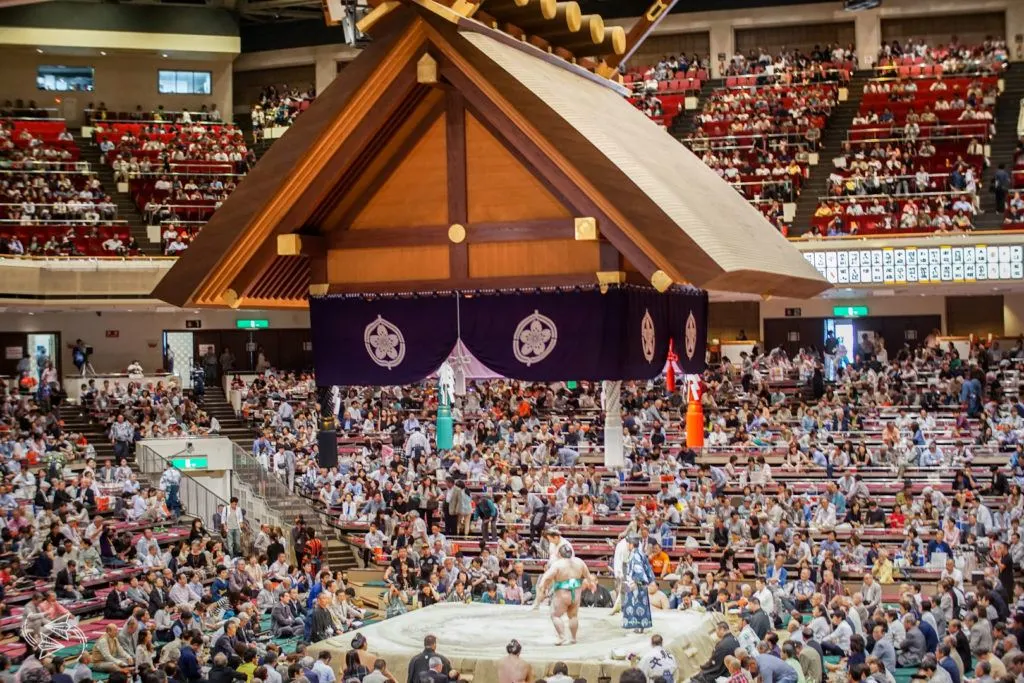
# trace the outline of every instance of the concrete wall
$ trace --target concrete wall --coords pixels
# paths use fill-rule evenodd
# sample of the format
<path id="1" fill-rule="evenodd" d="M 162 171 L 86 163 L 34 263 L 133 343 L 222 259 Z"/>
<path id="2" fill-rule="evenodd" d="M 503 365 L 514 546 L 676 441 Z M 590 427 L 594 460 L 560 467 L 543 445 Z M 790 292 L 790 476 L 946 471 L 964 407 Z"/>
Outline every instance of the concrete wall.
<path id="1" fill-rule="evenodd" d="M 233 466 L 232 443 L 230 439 L 222 437 L 210 437 L 206 438 L 179 438 L 145 439 L 138 443 L 151 449 L 163 458 L 180 457 L 190 442 L 193 446 L 193 453 L 198 456 L 204 456 L 208 458 L 208 471 L 222 471 L 231 470 Z"/>
<path id="2" fill-rule="evenodd" d="M 868 295 L 860 297 L 803 300 L 779 298 L 772 298 L 761 303 L 761 339 L 765 338 L 763 324 L 766 318 L 785 318 L 785 308 L 801 308 L 801 317 L 811 318 L 824 317 L 832 317 L 834 306 L 868 306 L 870 316 L 929 315 L 942 315 L 942 332 L 946 330 L 946 298 L 942 296 L 919 296 L 881 297 Z"/>
<path id="3" fill-rule="evenodd" d="M 1003 306 L 1004 334 L 1007 336 L 1015 336 L 1024 334 L 1024 293 L 1003 294 Z"/>
<path id="4" fill-rule="evenodd" d="M 186 320 L 201 320 L 202 329 L 234 329 L 238 319 L 268 319 L 272 329 L 309 328 L 308 312 L 229 311 L 192 311 L 167 307 L 167 312 L 75 311 L 5 312 L 0 317 L 0 331 L 37 332 L 60 332 L 62 345 L 62 366 L 65 371 L 73 368 L 70 345 L 79 337 L 95 348 L 91 361 L 99 374 L 121 372 L 134 360 L 139 360 L 145 371 L 151 371 L 162 366 L 162 339 L 164 330 L 186 330 Z M 107 337 L 107 331 L 117 332 L 117 337 Z"/>
<path id="5" fill-rule="evenodd" d="M 167 111 L 197 110 L 204 105 L 216 105 L 225 116 L 230 115 L 232 104 L 232 55 L 212 56 L 208 59 L 165 59 L 157 55 L 143 55 L 111 52 L 106 56 L 72 56 L 42 53 L 30 48 L 0 47 L 0 99 L 35 100 L 40 107 L 60 109 L 70 124 L 80 123 L 81 111 L 91 102 L 98 104 L 104 101 L 110 110 L 134 110 L 138 104 L 148 111 L 162 104 Z M 95 90 L 90 93 L 57 93 L 38 90 L 36 86 L 37 68 L 41 65 L 88 66 L 95 68 Z M 157 72 L 165 69 L 201 71 L 212 71 L 212 95 L 162 95 L 158 93 Z"/>
<path id="6" fill-rule="evenodd" d="M 1009 42 L 1014 62 L 1024 60 L 1024 54 L 1014 42 L 1014 36 L 1024 33 L 1024 4 L 1018 0 L 886 0 L 880 8 L 852 13 L 844 11 L 840 2 L 829 2 L 781 7 L 751 8 L 740 11 L 687 12 L 670 15 L 659 24 L 655 35 L 709 32 L 713 74 L 720 76 L 717 57 L 721 52 L 730 57 L 736 50 L 735 31 L 745 29 L 833 23 L 844 24 L 854 21 L 855 27 L 855 46 L 863 69 L 870 67 L 881 45 L 883 20 L 949 15 L 950 36 L 957 32 L 956 16 L 996 13 L 1005 13 L 1005 35 Z M 628 26 L 632 24 L 632 19 L 622 19 L 610 23 Z"/>

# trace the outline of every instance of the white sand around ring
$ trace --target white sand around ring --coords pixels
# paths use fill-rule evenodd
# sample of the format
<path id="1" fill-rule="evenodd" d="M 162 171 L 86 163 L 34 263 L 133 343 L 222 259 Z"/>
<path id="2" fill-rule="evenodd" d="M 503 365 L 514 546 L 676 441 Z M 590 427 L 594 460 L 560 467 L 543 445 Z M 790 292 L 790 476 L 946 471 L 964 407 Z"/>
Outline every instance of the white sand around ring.
<path id="1" fill-rule="evenodd" d="M 578 643 L 558 646 L 548 605 L 536 612 L 525 606 L 439 604 L 362 628 L 360 632 L 367 638 L 369 650 L 387 661 L 389 669 L 402 681 L 410 659 L 423 649 L 423 638 L 430 633 L 437 637 L 439 652 L 449 658 L 456 669 L 474 675 L 474 683 L 492 683 L 496 681 L 496 662 L 506 655 L 505 647 L 513 637 L 522 644 L 522 658 L 532 664 L 538 678 L 545 676 L 554 662 L 561 661 L 567 663 L 571 675 L 583 677 L 595 682 L 600 676 L 611 676 L 614 681 L 622 670 L 630 666 L 624 657 L 630 653 L 641 655 L 648 651 L 651 633 L 659 633 L 679 662 L 683 680 L 696 671 L 709 656 L 714 644 L 713 616 L 693 611 L 654 611 L 654 628 L 641 635 L 622 629 L 622 615 L 610 615 L 609 609 L 581 608 Z M 348 633 L 310 646 L 311 653 L 324 649 L 332 651 L 334 667 L 342 666 L 353 635 Z"/>

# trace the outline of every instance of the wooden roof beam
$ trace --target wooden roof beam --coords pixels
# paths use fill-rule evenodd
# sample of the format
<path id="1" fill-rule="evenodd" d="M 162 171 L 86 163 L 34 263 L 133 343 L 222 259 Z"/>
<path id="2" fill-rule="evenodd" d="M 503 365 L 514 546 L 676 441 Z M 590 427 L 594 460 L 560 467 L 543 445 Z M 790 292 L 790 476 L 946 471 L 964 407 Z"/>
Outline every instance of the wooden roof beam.
<path id="1" fill-rule="evenodd" d="M 553 41 L 561 47 L 571 52 L 578 57 L 586 57 L 623 54 L 626 48 L 625 32 L 622 27 L 617 26 L 613 27 L 605 27 L 600 40 L 594 41 L 592 35 L 588 35 L 567 41 Z"/>
<path id="2" fill-rule="evenodd" d="M 635 22 L 626 35 L 626 47 L 624 53 L 611 55 L 607 59 L 607 66 L 613 70 L 630 57 L 657 26 L 663 18 L 666 17 L 679 0 L 654 0 L 646 12 Z"/>
<path id="3" fill-rule="evenodd" d="M 307 256 L 311 257 L 320 256 L 326 253 L 327 242 L 322 235 L 304 235 L 297 233 L 277 235 L 277 256 Z"/>

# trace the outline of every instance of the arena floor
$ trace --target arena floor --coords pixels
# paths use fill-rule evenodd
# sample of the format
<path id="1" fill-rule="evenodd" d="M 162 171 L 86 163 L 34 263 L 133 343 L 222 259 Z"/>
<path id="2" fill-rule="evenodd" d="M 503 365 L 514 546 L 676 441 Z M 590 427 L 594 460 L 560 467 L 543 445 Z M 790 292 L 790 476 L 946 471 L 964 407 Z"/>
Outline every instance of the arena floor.
<path id="1" fill-rule="evenodd" d="M 511 638 L 518 638 L 523 648 L 521 657 L 532 664 L 537 678 L 542 678 L 556 661 L 566 662 L 571 676 L 597 681 L 603 676 L 617 680 L 620 672 L 630 666 L 626 658 L 631 653 L 641 655 L 647 652 L 651 633 L 658 633 L 679 661 L 682 681 L 693 674 L 711 653 L 714 643 L 712 616 L 694 611 L 654 612 L 654 629 L 641 636 L 622 629 L 620 615 L 610 616 L 610 609 L 581 609 L 579 641 L 576 645 L 556 646 L 554 630 L 547 605 L 536 611 L 524 606 L 474 604 L 439 604 L 362 628 L 369 650 L 387 661 L 389 670 L 402 680 L 411 659 L 421 651 L 424 635 L 433 634 L 438 638 L 438 651 L 449 658 L 453 666 L 464 674 L 472 673 L 474 683 L 497 683 L 496 664 L 506 654 L 505 647 Z M 341 662 L 354 634 L 350 632 L 310 646 L 311 655 L 326 648 Z"/>

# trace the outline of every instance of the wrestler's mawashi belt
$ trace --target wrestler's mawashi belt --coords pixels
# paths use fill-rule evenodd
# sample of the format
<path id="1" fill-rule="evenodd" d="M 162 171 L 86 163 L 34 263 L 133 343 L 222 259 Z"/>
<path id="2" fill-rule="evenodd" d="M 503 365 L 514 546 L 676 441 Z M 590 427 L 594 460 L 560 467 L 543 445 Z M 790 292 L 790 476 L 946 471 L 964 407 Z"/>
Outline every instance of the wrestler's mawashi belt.
<path id="1" fill-rule="evenodd" d="M 554 583 L 553 590 L 570 590 L 571 599 L 574 603 L 576 590 L 582 586 L 582 581 L 576 577 L 568 580 L 559 581 Z"/>

